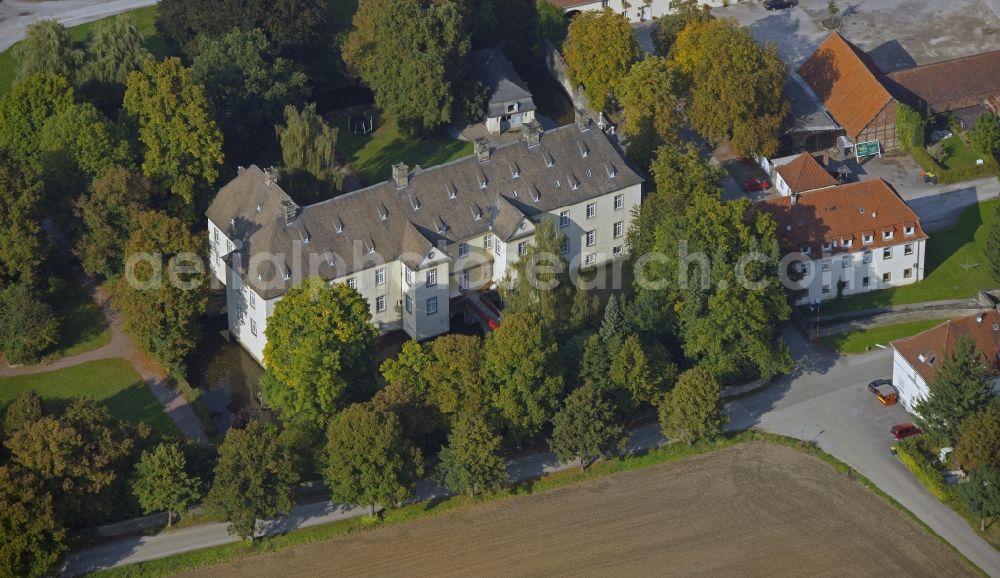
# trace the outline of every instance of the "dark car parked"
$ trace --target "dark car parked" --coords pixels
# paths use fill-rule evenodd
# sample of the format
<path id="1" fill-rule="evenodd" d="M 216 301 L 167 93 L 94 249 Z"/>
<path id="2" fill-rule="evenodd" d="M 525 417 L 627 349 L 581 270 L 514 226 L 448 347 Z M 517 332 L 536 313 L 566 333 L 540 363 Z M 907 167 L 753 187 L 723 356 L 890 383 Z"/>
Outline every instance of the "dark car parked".
<path id="1" fill-rule="evenodd" d="M 876 394 L 879 386 L 886 385 L 893 385 L 890 379 L 879 378 L 873 381 L 868 384 L 868 388 L 872 394 Z"/>
<path id="2" fill-rule="evenodd" d="M 767 10 L 776 10 L 794 7 L 798 4 L 798 0 L 765 0 L 763 4 Z"/>

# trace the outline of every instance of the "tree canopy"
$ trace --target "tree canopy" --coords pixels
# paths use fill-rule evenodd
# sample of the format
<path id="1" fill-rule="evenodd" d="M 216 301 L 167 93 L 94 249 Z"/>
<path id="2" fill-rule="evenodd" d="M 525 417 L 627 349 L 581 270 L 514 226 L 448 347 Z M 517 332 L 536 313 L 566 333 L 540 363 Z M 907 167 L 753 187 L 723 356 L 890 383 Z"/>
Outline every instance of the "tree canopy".
<path id="1" fill-rule="evenodd" d="M 574 289 L 569 276 L 569 267 L 562 254 L 562 248 L 567 239 L 552 219 L 543 219 L 536 224 L 533 242 L 528 244 L 527 252 L 510 265 L 510 271 L 500 287 L 500 293 L 507 313 L 532 313 L 548 335 L 553 335 L 568 329 L 566 322 L 571 316 Z"/>
<path id="2" fill-rule="evenodd" d="M 539 433 L 556 409 L 563 390 L 563 377 L 560 372 L 561 362 L 557 344 L 544 335 L 539 319 L 530 313 L 505 313 L 501 326 L 487 336 L 483 358 L 483 380 L 512 440 L 522 442 Z"/>
<path id="3" fill-rule="evenodd" d="M 144 147 L 142 169 L 145 175 L 174 195 L 172 206 L 176 209 L 185 211 L 191 220 L 213 187 L 223 160 L 221 134 L 214 120 L 203 87 L 194 80 L 191 69 L 184 67 L 178 58 L 168 58 L 161 61 L 147 59 L 140 70 L 129 74 L 123 110 L 136 121 L 139 127 L 139 139 Z"/>
<path id="4" fill-rule="evenodd" d="M 12 578 L 19 577 L 40 578 L 48 574 L 67 547 L 65 541 L 66 531 L 58 521 L 53 505 L 52 495 L 42 487 L 37 476 L 17 466 L 0 465 L 0 576 Z"/>
<path id="5" fill-rule="evenodd" d="M 654 153 L 655 147 L 662 143 L 675 141 L 684 121 L 684 104 L 678 97 L 681 91 L 679 75 L 672 68 L 669 60 L 665 57 L 649 56 L 632 66 L 627 75 L 622 79 L 617 92 L 619 101 L 625 113 L 625 127 L 632 140 L 629 149 L 630 157 L 636 159 L 642 166 L 646 166 Z"/>
<path id="6" fill-rule="evenodd" d="M 994 211 L 992 222 L 987 233 L 985 253 L 989 261 L 990 270 L 994 279 L 1000 281 L 1000 205 Z"/>
<path id="7" fill-rule="evenodd" d="M 41 228 L 41 218 L 42 186 L 35 173 L 26 163 L 18 159 L 8 150 L 0 146 L 0 282 L 31 284 L 39 281 L 43 263 L 46 257 L 48 245 Z"/>
<path id="8" fill-rule="evenodd" d="M 373 516 L 377 505 L 387 508 L 393 507 L 411 496 L 416 481 L 423 472 L 421 455 L 402 434 L 398 419 L 393 413 L 382 413 L 365 404 L 352 404 L 331 419 L 327 432 L 326 458 L 323 474 L 334 500 L 345 504 L 370 506 Z"/>
<path id="9" fill-rule="evenodd" d="M 205 239 L 200 235 L 192 235 L 182 220 L 157 211 L 144 211 L 139 214 L 125 246 L 125 273 L 115 283 L 113 290 L 116 305 L 122 312 L 126 329 L 140 347 L 171 369 L 179 367 L 186 356 L 196 346 L 199 328 L 197 321 L 207 306 L 207 276 L 199 256 L 204 254 Z"/>
<path id="10" fill-rule="evenodd" d="M 121 273 L 124 259 L 124 249 L 121 240 L 129 237 L 138 220 L 139 215 L 148 208 L 152 194 L 152 186 L 148 179 L 121 166 L 113 166 L 108 168 L 91 183 L 89 192 L 82 193 L 75 203 L 75 213 L 81 224 L 81 230 L 74 247 L 75 254 L 79 257 L 84 270 L 89 275 L 100 275 L 106 278 L 113 278 Z"/>
<path id="11" fill-rule="evenodd" d="M 961 335 L 956 341 L 952 352 L 942 360 L 936 374 L 928 383 L 928 396 L 917 403 L 914 408 L 926 430 L 950 445 L 957 441 L 964 421 L 985 408 L 992 398 L 991 384 L 986 380 L 988 368 L 982 361 L 982 357 L 971 338 Z"/>
<path id="12" fill-rule="evenodd" d="M 228 530 L 244 539 L 253 539 L 257 529 L 258 520 L 289 511 L 294 504 L 295 485 L 300 481 L 295 459 L 290 449 L 282 440 L 275 426 L 252 421 L 243 429 L 230 428 L 219 448 L 219 457 L 215 470 L 214 481 L 205 504 L 229 522 Z"/>
<path id="13" fill-rule="evenodd" d="M 331 416 L 352 400 L 361 399 L 370 389 L 374 366 L 373 349 L 378 332 L 371 322 L 369 304 L 358 292 L 342 284 L 329 285 L 316 276 L 289 290 L 277 304 L 266 328 L 267 343 L 263 353 L 267 371 L 261 381 L 263 392 L 269 404 L 282 412 L 283 419 L 321 428 Z"/>
<path id="14" fill-rule="evenodd" d="M 985 531 L 985 518 L 995 518 L 1000 517 L 1000 467 L 992 466 L 985 466 L 977 469 L 972 472 L 967 482 L 959 486 L 959 498 L 970 511 L 980 517 L 981 521 L 980 531 Z"/>
<path id="15" fill-rule="evenodd" d="M 25 37 L 12 48 L 16 65 L 15 81 L 21 81 L 35 74 L 44 74 L 57 75 L 67 78 L 73 77 L 82 60 L 82 53 L 75 48 L 64 26 L 54 20 L 41 20 L 28 26 L 25 31 Z"/>
<path id="16" fill-rule="evenodd" d="M 954 458 L 965 470 L 970 471 L 986 465 L 1000 466 L 1000 404 L 994 399 L 986 408 L 965 419 L 961 426 L 961 434 L 955 447 Z"/>
<path id="17" fill-rule="evenodd" d="M 685 28 L 679 35 L 670 52 L 671 63 L 686 77 L 689 90 L 687 115 L 692 127 L 704 137 L 716 143 L 728 140 L 736 152 L 744 156 L 756 155 L 771 156 L 778 150 L 781 125 L 791 109 L 783 91 L 787 71 L 773 44 L 760 46 L 747 28 L 732 19 L 725 18 L 696 23 Z"/>
<path id="18" fill-rule="evenodd" d="M 565 463 L 577 457 L 581 459 L 581 468 L 585 469 L 596 458 L 617 456 L 623 449 L 626 438 L 624 431 L 615 414 L 615 409 L 602 395 L 601 391 L 593 384 L 587 383 L 577 388 L 567 396 L 560 411 L 553 416 L 553 434 L 549 444 L 550 448 L 556 455 L 558 460 Z"/>
<path id="19" fill-rule="evenodd" d="M 709 440 L 721 434 L 727 419 L 721 397 L 721 389 L 719 383 L 706 368 L 695 367 L 684 372 L 679 376 L 676 386 L 663 397 L 659 410 L 659 420 L 662 431 L 669 439 L 691 443 L 701 440 Z"/>
<path id="20" fill-rule="evenodd" d="M 140 69 L 143 63 L 150 55 L 145 46 L 144 39 L 132 17 L 127 14 L 120 14 L 113 17 L 101 19 L 95 22 L 87 45 L 85 62 L 79 72 L 80 81 L 86 85 L 90 83 L 99 95 L 113 102 L 116 108 L 124 92 L 124 88 L 130 73 Z"/>
<path id="21" fill-rule="evenodd" d="M 664 56 L 668 55 L 679 34 L 692 23 L 703 23 L 712 19 L 711 8 L 707 3 L 701 3 L 697 0 L 671 0 L 668 11 L 658 19 L 652 35 L 653 44 L 657 54 Z"/>
<path id="22" fill-rule="evenodd" d="M 171 443 L 160 443 L 151 451 L 143 451 L 136 465 L 132 483 L 132 490 L 146 514 L 155 512 L 166 511 L 168 515 L 168 528 L 172 524 L 174 512 L 182 513 L 193 503 L 201 497 L 200 492 L 201 481 L 188 473 L 185 455 L 178 445 Z"/>
<path id="23" fill-rule="evenodd" d="M 456 493 L 465 493 L 474 496 L 483 491 L 492 491 L 501 487 L 507 478 L 506 461 L 498 453 L 503 440 L 494 433 L 487 422 L 480 414 L 469 413 L 459 416 L 448 438 L 448 445 L 440 451 L 436 477 L 443 486 Z"/>
<path id="24" fill-rule="evenodd" d="M 50 305 L 38 298 L 31 287 L 23 283 L 9 285 L 0 290 L 0 349 L 9 364 L 37 363 L 43 351 L 58 341 L 59 335 L 59 324 Z"/>
<path id="25" fill-rule="evenodd" d="M 30 163 L 35 171 L 39 171 L 39 135 L 43 127 L 50 118 L 74 105 L 75 93 L 68 80 L 64 77 L 51 74 L 36 74 L 14 85 L 11 89 L 0 101 L 0 147 L 5 147 L 22 160 Z"/>
<path id="26" fill-rule="evenodd" d="M 449 415 L 486 412 L 489 402 L 489 396 L 485 389 L 481 372 L 482 360 L 481 338 L 474 336 L 455 334 L 447 334 L 434 339 L 429 346 L 430 359 L 425 372 L 427 387 L 426 399 L 443 413 Z"/>
<path id="27" fill-rule="evenodd" d="M 979 117 L 973 127 L 968 134 L 970 141 L 975 149 L 982 154 L 987 156 L 991 156 L 1000 150 L 1000 118 L 995 114 L 991 112 L 986 112 Z"/>
<path id="28" fill-rule="evenodd" d="M 569 77 L 574 83 L 583 85 L 585 93 L 592 107 L 602 111 L 608 104 L 639 55 L 639 47 L 634 37 L 627 17 L 605 8 L 602 12 L 586 11 L 579 14 L 570 22 L 567 37 L 563 45 L 563 54 L 567 64 Z"/>
<path id="29" fill-rule="evenodd" d="M 335 153 L 339 129 L 329 127 L 322 117 L 316 113 L 315 103 L 311 103 L 302 108 L 301 112 L 291 105 L 286 106 L 284 110 L 285 124 L 275 127 L 282 153 L 283 167 L 283 176 L 290 180 L 289 188 L 304 196 L 298 202 L 303 203 L 315 201 L 331 196 L 342 188 L 343 178 L 335 165 Z"/>
<path id="30" fill-rule="evenodd" d="M 469 81 L 465 59 L 470 46 L 463 22 L 463 4 L 452 0 L 360 0 L 353 20 L 354 28 L 342 46 L 342 55 L 352 73 L 356 75 L 374 92 L 376 104 L 394 118 L 403 130 L 413 133 L 429 131 L 463 116 L 460 112 L 469 107 L 455 95 L 468 95 Z M 481 91 L 472 96 L 482 96 Z"/>

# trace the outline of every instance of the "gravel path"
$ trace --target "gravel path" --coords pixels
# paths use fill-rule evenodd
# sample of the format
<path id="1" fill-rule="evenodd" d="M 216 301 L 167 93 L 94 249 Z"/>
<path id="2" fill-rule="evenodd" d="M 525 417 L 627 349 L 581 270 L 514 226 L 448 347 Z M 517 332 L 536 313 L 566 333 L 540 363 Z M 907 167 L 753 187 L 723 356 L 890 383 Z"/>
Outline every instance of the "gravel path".
<path id="1" fill-rule="evenodd" d="M 161 370 L 144 355 L 124 332 L 120 315 L 111 307 L 110 300 L 104 289 L 85 277 L 81 271 L 74 275 L 74 281 L 83 283 L 104 314 L 111 332 L 111 337 L 108 343 L 100 348 L 47 363 L 28 366 L 9 367 L 0 362 L 0 377 L 8 377 L 49 372 L 67 368 L 91 361 L 115 358 L 123 358 L 131 364 L 184 435 L 189 438 L 206 441 L 207 437 L 197 416 L 184 397 L 168 385 Z"/>

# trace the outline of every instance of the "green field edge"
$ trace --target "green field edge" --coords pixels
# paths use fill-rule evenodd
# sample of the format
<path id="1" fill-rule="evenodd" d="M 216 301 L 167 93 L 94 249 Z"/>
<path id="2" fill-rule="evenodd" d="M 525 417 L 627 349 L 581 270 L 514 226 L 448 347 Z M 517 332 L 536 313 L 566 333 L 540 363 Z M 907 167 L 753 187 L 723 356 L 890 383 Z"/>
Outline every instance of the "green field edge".
<path id="1" fill-rule="evenodd" d="M 168 557 L 99 571 L 91 575 L 101 577 L 159 577 L 249 558 L 262 554 L 282 551 L 337 537 L 436 516 L 500 500 L 550 491 L 573 485 L 651 466 L 663 464 L 749 443 L 772 443 L 796 450 L 816 458 L 832 467 L 836 472 L 847 475 L 903 513 L 927 533 L 943 543 L 971 568 L 983 575 L 982 571 L 954 546 L 933 530 L 909 510 L 851 467 L 818 448 L 815 443 L 758 431 L 746 431 L 708 442 L 700 442 L 693 445 L 670 444 L 651 450 L 630 455 L 620 459 L 597 462 L 585 471 L 574 469 L 555 473 L 533 480 L 519 483 L 499 492 L 474 498 L 462 495 L 413 504 L 397 509 L 386 511 L 380 523 L 372 524 L 361 517 L 295 530 L 251 543 L 241 542 L 183 553 Z"/>
<path id="2" fill-rule="evenodd" d="M 820 339 L 824 345 L 834 351 L 844 354 L 858 354 L 866 352 L 865 346 L 873 347 L 877 344 L 888 346 L 891 341 L 912 336 L 947 322 L 947 318 L 922 320 L 888 324 L 866 329 L 849 331 L 824 336 Z"/>

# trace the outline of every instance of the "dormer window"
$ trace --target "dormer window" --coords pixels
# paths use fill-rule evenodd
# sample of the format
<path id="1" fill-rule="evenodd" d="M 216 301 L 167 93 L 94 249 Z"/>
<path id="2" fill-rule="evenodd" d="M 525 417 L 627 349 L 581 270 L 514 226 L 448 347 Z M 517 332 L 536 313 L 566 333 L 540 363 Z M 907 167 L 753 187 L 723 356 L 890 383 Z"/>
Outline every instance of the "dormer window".
<path id="1" fill-rule="evenodd" d="M 520 172 L 518 165 L 516 163 L 512 163 L 510 166 L 511 175 L 513 179 L 515 179 L 519 178 Z"/>
<path id="2" fill-rule="evenodd" d="M 388 214 L 387 208 L 382 204 L 380 204 L 378 209 L 379 215 L 380 220 L 384 222 L 385 221 L 387 220 Z"/>
<path id="3" fill-rule="evenodd" d="M 845 248 L 850 248 L 852 245 L 852 239 L 843 239 L 842 242 L 842 246 Z"/>
<path id="4" fill-rule="evenodd" d="M 913 235 L 915 231 L 915 227 L 913 226 L 905 226 L 904 229 L 904 234 L 907 236 L 911 236 Z"/>
<path id="5" fill-rule="evenodd" d="M 811 249 L 809 245 L 802 245 L 800 248 L 800 252 L 804 254 L 809 254 Z"/>
<path id="6" fill-rule="evenodd" d="M 822 251 L 825 252 L 830 252 L 831 250 L 831 244 L 828 242 L 823 242 L 822 245 Z"/>
<path id="7" fill-rule="evenodd" d="M 479 181 L 480 187 L 482 189 L 486 189 L 488 184 L 487 178 L 481 170 L 477 172 L 477 177 Z"/>
<path id="8" fill-rule="evenodd" d="M 586 158 L 588 154 L 589 151 L 587 147 L 582 141 L 578 141 L 578 149 L 582 158 Z"/>
<path id="9" fill-rule="evenodd" d="M 507 107 L 507 112 L 509 113 L 516 112 L 518 109 L 518 103 L 514 102 L 516 103 L 508 104 Z"/>
<path id="10" fill-rule="evenodd" d="M 873 235 L 871 234 L 864 234 L 863 237 L 863 243 L 865 244 L 869 244 L 873 243 Z"/>
<path id="11" fill-rule="evenodd" d="M 344 224 L 340 218 L 338 217 L 336 221 L 335 228 L 337 234 L 342 234 L 344 230 Z"/>
<path id="12" fill-rule="evenodd" d="M 884 230 L 883 233 L 883 238 L 884 240 L 888 240 L 893 238 L 893 231 L 891 230 Z"/>
<path id="13" fill-rule="evenodd" d="M 554 159 L 548 151 L 544 151 L 543 153 L 543 157 L 545 161 L 546 167 L 550 168 L 554 166 Z"/>
<path id="14" fill-rule="evenodd" d="M 613 164 L 607 163 L 609 164 L 605 164 L 605 166 L 606 172 L 609 178 L 613 178 L 616 176 L 617 172 L 616 168 Z"/>
<path id="15" fill-rule="evenodd" d="M 260 213 L 262 209 L 261 205 L 258 204 L 256 207 L 256 212 Z"/>

